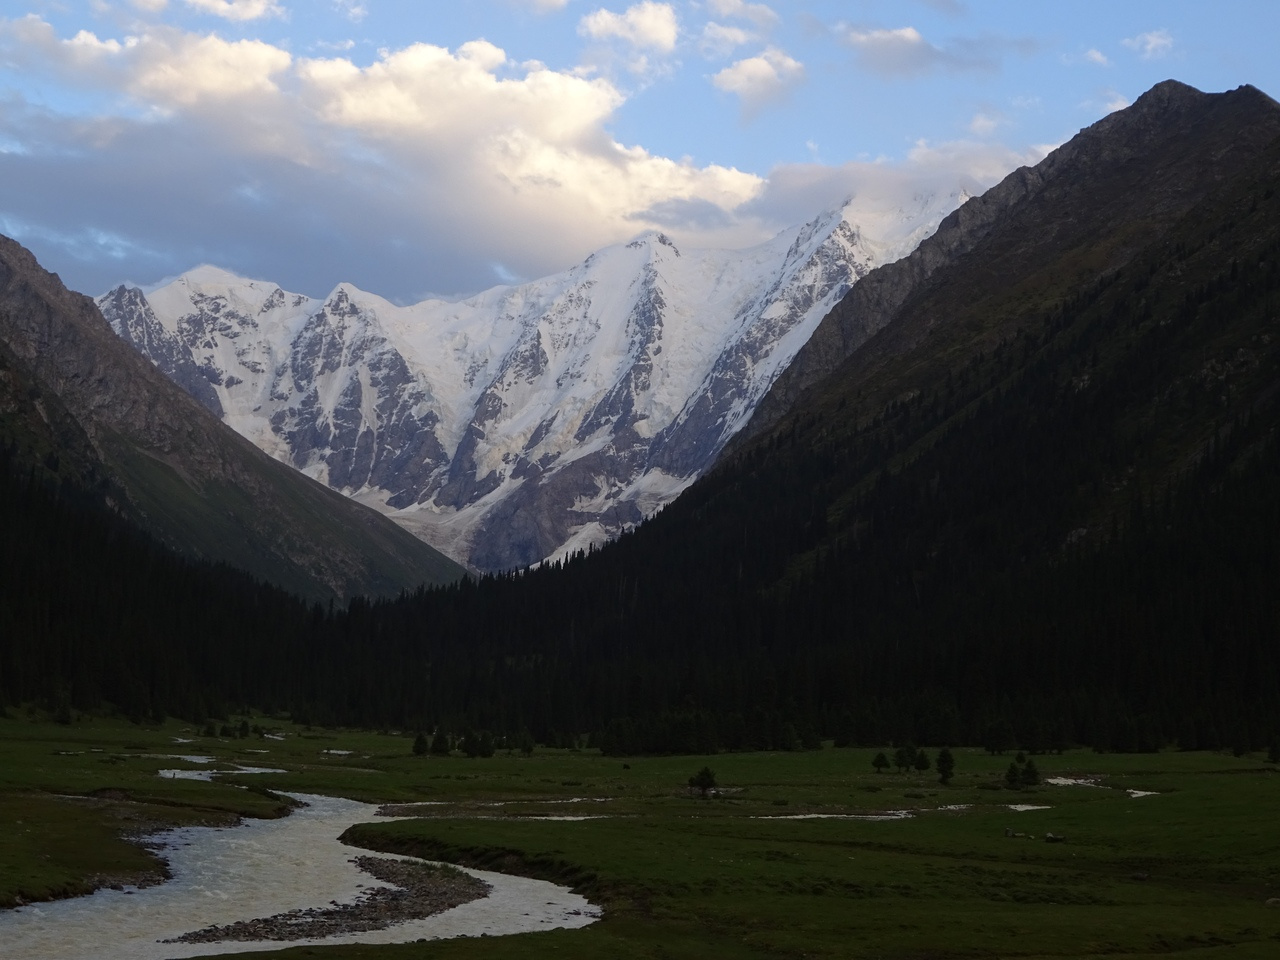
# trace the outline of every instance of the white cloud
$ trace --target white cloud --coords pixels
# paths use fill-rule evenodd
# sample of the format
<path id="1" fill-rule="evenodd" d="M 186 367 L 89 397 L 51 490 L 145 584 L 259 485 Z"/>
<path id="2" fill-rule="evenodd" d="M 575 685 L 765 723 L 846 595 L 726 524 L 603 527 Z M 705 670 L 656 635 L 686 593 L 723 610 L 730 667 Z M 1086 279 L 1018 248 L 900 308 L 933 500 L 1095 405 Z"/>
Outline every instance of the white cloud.
<path id="1" fill-rule="evenodd" d="M 68 40 L 58 39 L 52 27 L 32 14 L 20 20 L 1 25 L 0 43 L 10 38 L 9 55 L 15 63 L 35 69 L 61 70 L 90 87 L 120 89 L 161 110 L 189 106 L 193 104 L 277 92 L 275 77 L 289 68 L 292 58 L 288 52 L 257 40 L 226 41 L 213 34 L 201 36 L 162 26 L 140 36 L 102 39 L 84 29 Z"/>
<path id="2" fill-rule="evenodd" d="M 997 117 L 985 112 L 979 112 L 970 120 L 969 127 L 970 134 L 980 137 L 988 137 L 998 128 L 1002 121 Z"/>
<path id="3" fill-rule="evenodd" d="M 528 6 L 536 13 L 545 13 L 552 12 L 564 9 L 568 5 L 568 0 L 515 0 L 519 5 Z"/>
<path id="4" fill-rule="evenodd" d="M 916 29 L 910 26 L 892 29 L 863 29 L 842 24 L 836 27 L 836 34 L 853 49 L 861 66 L 874 72 L 889 76 L 920 75 L 938 69 L 953 71 L 992 71 L 998 69 L 1001 57 L 1010 52 L 1025 56 L 1033 53 L 1039 44 L 1032 40 L 988 36 L 954 39 L 944 48 L 930 42 Z"/>
<path id="5" fill-rule="evenodd" d="M 762 191 L 764 178 L 726 166 L 665 157 L 615 140 L 609 130 L 626 96 L 606 78 L 510 61 L 502 49 L 480 39 L 451 50 L 422 43 L 384 52 L 372 64 L 357 64 L 343 56 L 296 58 L 276 46 L 158 28 L 138 37 L 102 37 L 85 32 L 65 40 L 38 17 L 0 23 L 0 61 L 54 75 L 65 87 L 117 96 L 114 115 L 63 118 L 33 109 L 19 134 L 13 108 L 0 114 L 4 135 L 26 150 L 3 155 L 7 214 L 36 222 L 40 209 L 79 207 L 57 235 L 77 235 L 74 221 L 108 224 L 140 250 L 163 252 L 149 260 L 156 277 L 215 256 L 228 266 L 272 275 L 297 289 L 324 293 L 316 278 L 345 279 L 404 300 L 424 290 L 471 292 L 493 282 L 488 264 L 497 261 L 520 276 L 541 276 L 680 213 L 683 241 L 734 242 L 743 236 L 735 211 Z M 13 169 L 18 156 L 27 164 L 20 178 Z M 760 239 L 755 225 L 747 226 L 748 241 Z"/>
<path id="6" fill-rule="evenodd" d="M 909 151 L 904 171 L 949 176 L 966 176 L 981 184 L 994 184 L 1016 167 L 1038 163 L 1053 148 L 1033 145 L 1022 151 L 1015 151 L 1004 145 L 962 140 L 933 144 L 921 138 Z"/>
<path id="7" fill-rule="evenodd" d="M 269 16 L 284 16 L 285 10 L 273 0 L 184 0 L 187 5 L 205 13 L 234 21 L 248 21 L 260 19 Z"/>
<path id="8" fill-rule="evenodd" d="M 1174 44 L 1174 39 L 1168 30 L 1160 29 L 1140 34 L 1132 38 L 1127 38 L 1121 41 L 1125 46 L 1138 52 L 1142 59 L 1147 60 L 1162 58 L 1170 52 Z"/>
<path id="9" fill-rule="evenodd" d="M 578 26 L 579 34 L 597 40 L 620 39 L 638 48 L 649 48 L 668 53 L 675 49 L 679 33 L 678 22 L 674 8 L 670 4 L 645 1 L 630 7 L 622 15 L 603 9 L 599 9 L 583 17 Z"/>
<path id="10" fill-rule="evenodd" d="M 168 4 L 168 0 L 131 0 L 133 6 L 145 12 L 156 13 L 164 10 Z"/>
<path id="11" fill-rule="evenodd" d="M 1053 148 L 1036 146 L 1020 152 L 996 143 L 964 140 L 933 144 L 923 140 L 917 142 L 904 162 L 854 162 L 833 166 L 811 163 L 783 164 L 770 171 L 767 185 L 758 198 L 742 207 L 741 215 L 755 215 L 768 224 L 787 224 L 800 222 L 832 204 L 833 198 L 852 197 L 857 218 L 871 236 L 891 236 L 905 214 L 922 207 L 939 195 L 957 195 L 960 190 L 975 196 L 1002 179 L 1015 168 L 1039 162 Z"/>
<path id="12" fill-rule="evenodd" d="M 699 49 L 703 56 L 709 58 L 727 57 L 736 48 L 753 41 L 756 37 L 753 33 L 738 27 L 722 25 L 713 21 L 706 24 L 699 40 Z"/>
<path id="13" fill-rule="evenodd" d="M 910 26 L 901 28 L 860 30 L 849 28 L 843 32 L 844 40 L 857 51 L 863 65 L 877 72 L 892 74 L 907 74 L 925 71 L 945 61 L 947 57 L 940 49 L 927 42 L 915 28 Z"/>
<path id="14" fill-rule="evenodd" d="M 334 8 L 349 20 L 355 23 L 361 22 L 368 15 L 368 9 L 366 4 L 355 0 L 334 0 Z"/>
<path id="15" fill-rule="evenodd" d="M 1104 108 L 1109 113 L 1124 109 L 1131 105 L 1131 102 L 1121 94 L 1115 91 L 1107 91 L 1104 97 Z"/>
<path id="16" fill-rule="evenodd" d="M 68 115 L 14 97 L 0 102 L 0 148 L 1 215 L 59 237 L 60 255 L 83 267 L 78 283 L 93 294 L 118 281 L 123 268 L 143 282 L 213 259 L 233 270 L 268 277 L 294 290 L 323 296 L 340 279 L 404 302 L 429 291 L 469 293 L 492 284 L 494 262 L 520 277 L 545 276 L 599 248 L 657 226 L 689 245 L 746 246 L 811 216 L 849 193 L 897 201 L 928 185 L 950 188 L 965 175 L 990 183 L 1024 158 L 992 143 L 918 145 L 904 164 L 796 165 L 771 170 L 767 178 L 725 166 L 662 156 L 611 134 L 628 95 L 605 76 L 511 60 L 503 49 L 480 39 L 453 49 L 420 43 L 382 52 L 372 64 L 343 55 L 304 58 L 272 44 L 134 25 L 135 36 L 84 33 L 64 37 L 42 19 L 0 20 L 0 61 L 17 71 L 51 77 L 67 92 L 93 92 L 97 115 Z M 716 86 L 739 97 L 749 112 L 804 78 L 804 65 L 772 46 L 716 75 Z"/>
<path id="17" fill-rule="evenodd" d="M 779 18 L 776 12 L 766 5 L 761 3 L 750 3 L 743 0 L 709 0 L 709 7 L 715 15 L 726 18 L 735 18 L 748 19 L 762 29 L 766 29 L 778 22 Z"/>
<path id="18" fill-rule="evenodd" d="M 1084 58 L 1088 61 L 1097 65 L 1104 66 L 1109 66 L 1110 62 L 1106 55 L 1095 48 L 1091 48 L 1084 54 Z"/>
<path id="19" fill-rule="evenodd" d="M 711 80 L 718 89 L 737 95 L 749 111 L 781 97 L 792 87 L 803 81 L 805 74 L 803 64 L 777 48 L 769 47 L 757 56 L 738 61 L 714 75 Z"/>

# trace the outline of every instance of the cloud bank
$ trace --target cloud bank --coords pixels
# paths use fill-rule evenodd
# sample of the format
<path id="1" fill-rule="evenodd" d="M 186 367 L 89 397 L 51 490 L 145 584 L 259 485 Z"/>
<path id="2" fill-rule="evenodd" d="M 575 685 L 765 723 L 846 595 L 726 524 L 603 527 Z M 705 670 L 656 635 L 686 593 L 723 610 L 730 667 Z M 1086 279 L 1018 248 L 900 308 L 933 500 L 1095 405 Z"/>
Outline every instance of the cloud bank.
<path id="1" fill-rule="evenodd" d="M 416 42 L 360 62 L 340 44 L 332 55 L 308 56 L 261 39 L 230 39 L 156 23 L 116 37 L 83 30 L 67 37 L 38 15 L 0 21 L 0 61 L 80 103 L 63 109 L 16 93 L 0 100 L 0 179 L 8 187 L 0 215 L 0 231 L 53 246 L 80 265 L 81 288 L 95 294 L 122 280 L 149 282 L 205 261 L 276 281 L 295 291 L 321 296 L 342 280 L 405 303 L 429 294 L 458 295 L 563 269 L 599 247 L 626 240 L 645 229 L 663 229 L 692 246 L 743 246 L 756 243 L 846 197 L 883 189 L 888 199 L 990 179 L 1022 160 L 996 144 L 919 145 L 895 172 L 877 164 L 783 166 L 763 175 L 722 164 L 667 157 L 620 139 L 611 131 L 631 93 L 591 69 L 553 69 L 537 61 L 517 62 L 495 44 L 477 39 L 452 48 Z M 707 78 L 749 112 L 785 97 L 805 78 L 804 64 L 773 45 Z M 681 43 L 680 25 L 670 4 L 643 2 L 617 13 L 597 8 L 577 21 L 584 36 L 663 54 Z M 718 37 L 725 48 L 758 41 L 775 17 L 766 4 L 713 0 L 714 15 L 741 24 Z M 277 5 L 263 0 L 185 0 L 219 17 L 275 17 Z M 365 5 L 336 1 L 330 15 L 357 17 Z M 548 13 L 564 3 L 522 0 Z"/>

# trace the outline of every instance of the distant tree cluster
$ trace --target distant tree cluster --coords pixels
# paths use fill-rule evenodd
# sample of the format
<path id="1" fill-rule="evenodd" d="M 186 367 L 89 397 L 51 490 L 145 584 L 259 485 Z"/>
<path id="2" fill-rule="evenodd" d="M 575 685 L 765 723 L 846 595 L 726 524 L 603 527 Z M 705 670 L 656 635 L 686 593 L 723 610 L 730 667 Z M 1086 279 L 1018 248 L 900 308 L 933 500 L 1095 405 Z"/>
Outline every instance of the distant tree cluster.
<path id="1" fill-rule="evenodd" d="M 931 766 L 935 766 L 939 777 L 939 782 L 945 785 L 954 777 L 955 760 L 949 748 L 942 748 L 932 763 L 924 750 L 908 744 L 899 747 L 895 750 L 892 764 L 884 752 L 877 753 L 871 762 L 876 771 L 882 773 L 892 765 L 901 773 L 913 770 L 920 774 L 929 770 Z"/>

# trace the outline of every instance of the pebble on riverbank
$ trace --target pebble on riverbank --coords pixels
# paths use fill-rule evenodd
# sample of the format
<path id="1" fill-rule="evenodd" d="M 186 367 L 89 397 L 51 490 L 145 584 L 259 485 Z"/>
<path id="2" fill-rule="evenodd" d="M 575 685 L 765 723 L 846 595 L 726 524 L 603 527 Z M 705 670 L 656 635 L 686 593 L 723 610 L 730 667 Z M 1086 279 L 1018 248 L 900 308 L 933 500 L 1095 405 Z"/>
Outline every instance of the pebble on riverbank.
<path id="1" fill-rule="evenodd" d="M 487 896 L 491 888 L 489 884 L 453 867 L 370 856 L 359 856 L 352 860 L 360 869 L 392 887 L 380 886 L 364 892 L 359 901 L 330 907 L 301 909 L 269 917 L 204 928 L 162 942 L 210 943 L 230 941 L 286 941 L 321 938 L 380 929 L 399 923 L 424 918 Z"/>

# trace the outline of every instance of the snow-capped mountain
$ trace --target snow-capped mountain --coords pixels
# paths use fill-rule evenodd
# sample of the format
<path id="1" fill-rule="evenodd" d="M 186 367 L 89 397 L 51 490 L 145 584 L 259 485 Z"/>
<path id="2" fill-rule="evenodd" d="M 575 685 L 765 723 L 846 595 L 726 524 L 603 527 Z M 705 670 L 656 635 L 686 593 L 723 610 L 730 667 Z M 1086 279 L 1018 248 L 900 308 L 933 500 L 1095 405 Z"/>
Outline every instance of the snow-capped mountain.
<path id="1" fill-rule="evenodd" d="M 599 251 L 566 272 L 518 286 L 498 287 L 457 303 L 430 299 L 404 308 L 343 283 L 321 301 L 205 266 L 149 292 L 121 286 L 97 301 L 114 329 L 237 431 L 275 457 L 382 511 L 448 554 L 483 571 L 521 566 L 615 536 L 669 502 L 710 464 L 831 307 L 868 271 L 911 251 L 967 193 L 921 196 L 911 209 L 859 210 L 854 202 L 748 250 L 682 250 L 660 232 Z M 874 222 L 877 236 L 868 236 L 858 224 Z"/>

